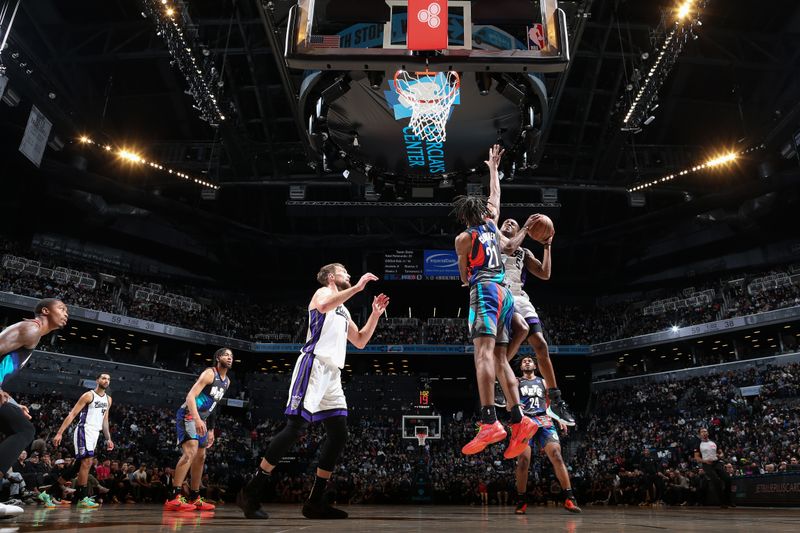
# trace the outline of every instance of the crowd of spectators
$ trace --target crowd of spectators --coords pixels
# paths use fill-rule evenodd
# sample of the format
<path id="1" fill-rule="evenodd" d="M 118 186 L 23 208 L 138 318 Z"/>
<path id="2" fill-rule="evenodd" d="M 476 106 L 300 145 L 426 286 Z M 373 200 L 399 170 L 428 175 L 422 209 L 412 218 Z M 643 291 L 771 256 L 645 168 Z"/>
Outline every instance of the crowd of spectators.
<path id="1" fill-rule="evenodd" d="M 31 250 L 22 250 L 15 243 L 0 239 L 0 250 L 40 261 L 44 267 L 71 266 L 89 272 L 98 282 L 94 289 L 80 288 L 22 272 L 0 269 L 0 290 L 36 297 L 58 294 L 72 305 L 121 314 L 234 338 L 268 342 L 304 342 L 307 323 L 307 313 L 304 306 L 253 302 L 246 296 L 207 291 L 177 283 L 162 286 L 165 292 L 193 299 L 199 306 L 178 306 L 137 299 L 134 287 L 155 281 L 125 273 L 103 270 L 106 276 L 100 275 L 96 266 L 81 264 L 64 265 L 62 260 Z M 708 302 L 682 307 L 663 309 L 658 312 L 643 312 L 651 301 L 685 293 L 686 289 L 661 292 L 658 296 L 640 297 L 609 305 L 549 305 L 545 302 L 535 302 L 542 318 L 546 339 L 553 345 L 592 344 L 655 332 L 674 326 L 680 327 L 793 306 L 800 305 L 800 286 L 789 282 L 772 287 L 762 286 L 754 291 L 748 282 L 775 271 L 752 273 L 732 283 L 725 279 L 708 281 L 700 287 L 715 295 Z M 469 344 L 466 318 L 446 319 L 405 319 L 381 321 L 373 339 L 377 344 Z M 787 281 L 792 266 L 781 272 Z"/>
<path id="2" fill-rule="evenodd" d="M 723 455 L 729 475 L 746 475 L 784 471 L 800 457 L 800 441 L 797 434 L 800 418 L 800 363 L 783 366 L 722 372 L 716 375 L 659 383 L 642 383 L 624 388 L 598 391 L 594 396 L 592 414 L 582 422 L 581 443 L 571 463 L 574 475 L 587 482 L 584 486 L 586 500 L 602 503 L 643 504 L 661 502 L 675 505 L 704 503 L 709 482 L 702 470 L 691 460 L 699 427 L 706 426 Z M 741 395 L 740 387 L 762 385 L 760 394 L 746 398 Z"/>
<path id="3" fill-rule="evenodd" d="M 756 367 L 673 381 L 647 382 L 596 391 L 589 411 L 561 442 L 580 503 L 693 505 L 707 502 L 708 480 L 692 459 L 698 427 L 707 426 L 724 455 L 726 467 L 733 476 L 780 472 L 795 464 L 800 456 L 800 363 L 783 366 Z M 421 450 L 416 441 L 401 439 L 401 407 L 368 411 L 350 415 L 348 444 L 336 470 L 334 488 L 336 500 L 341 503 L 409 503 L 423 498 L 436 503 L 484 505 L 514 503 L 514 462 L 502 459 L 503 446 L 492 446 L 479 455 L 464 456 L 460 447 L 474 436 L 477 420 L 464 412 L 444 414 L 441 439 L 431 440 Z M 91 484 L 93 494 L 107 502 L 159 502 L 165 497 L 178 456 L 174 431 L 174 406 L 152 407 L 115 403 L 110 413 L 111 431 L 117 448 L 106 453 L 101 442 Z M 211 500 L 229 500 L 250 473 L 261 450 L 285 422 L 281 416 L 258 419 L 253 412 L 229 407 L 218 416 L 216 442 L 208 452 L 202 492 Z M 7 498 L 34 498 L 38 487 L 49 485 L 58 492 L 54 479 L 70 463 L 72 452 L 67 434 L 61 447 L 52 447 L 50 437 L 71 408 L 74 400 L 51 395 L 19 395 L 18 402 L 29 405 L 39 438 L 0 483 L 0 493 Z M 272 479 L 268 501 L 301 502 L 308 494 L 319 446 L 324 438 L 322 426 L 312 425 L 306 435 L 292 448 Z M 545 504 L 560 498 L 560 490 L 547 459 L 536 450 L 527 495 L 529 502 Z M 743 398 L 740 387 L 761 385 L 759 394 Z M 375 388 L 390 388 L 392 378 L 386 375 L 384 384 L 374 383 Z"/>
<path id="4" fill-rule="evenodd" d="M 179 457 L 175 431 L 175 409 L 148 407 L 115 403 L 110 412 L 110 429 L 115 446 L 112 452 L 105 451 L 102 437 L 98 444 L 97 457 L 90 480 L 90 494 L 103 501 L 116 503 L 163 502 L 171 484 L 172 471 Z M 72 407 L 73 401 L 54 394 L 40 395 L 19 395 L 15 398 L 22 405 L 28 405 L 38 436 L 11 471 L 3 474 L 5 481 L 0 483 L 0 499 L 34 500 L 41 488 L 56 497 L 69 497 L 70 489 L 64 490 L 56 481 L 63 470 L 75 460 L 72 439 L 66 436 L 59 447 L 52 445 L 51 438 Z M 251 465 L 253 456 L 251 436 L 245 417 L 223 414 L 217 419 L 217 440 L 207 453 L 207 466 L 203 479 L 203 493 L 214 499 L 224 498 L 226 488 Z"/>

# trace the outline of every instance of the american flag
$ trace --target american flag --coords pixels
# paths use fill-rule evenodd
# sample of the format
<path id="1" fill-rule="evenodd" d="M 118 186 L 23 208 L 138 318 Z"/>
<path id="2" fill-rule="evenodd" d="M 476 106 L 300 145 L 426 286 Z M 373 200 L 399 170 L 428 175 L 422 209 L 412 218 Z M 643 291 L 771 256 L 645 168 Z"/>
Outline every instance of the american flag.
<path id="1" fill-rule="evenodd" d="M 306 40 L 307 46 L 313 48 L 340 48 L 340 35 L 319 35 L 309 34 Z"/>

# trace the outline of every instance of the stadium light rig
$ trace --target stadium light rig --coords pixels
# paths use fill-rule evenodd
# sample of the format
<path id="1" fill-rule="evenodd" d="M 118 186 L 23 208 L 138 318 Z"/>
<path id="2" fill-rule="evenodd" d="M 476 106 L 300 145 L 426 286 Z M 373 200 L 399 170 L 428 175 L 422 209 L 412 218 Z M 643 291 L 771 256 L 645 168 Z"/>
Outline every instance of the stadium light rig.
<path id="1" fill-rule="evenodd" d="M 165 171 L 169 174 L 174 175 L 182 179 L 213 190 L 218 190 L 220 187 L 207 181 L 167 167 L 157 162 L 148 160 L 138 153 L 126 148 L 114 147 L 109 144 L 105 144 L 95 141 L 90 137 L 86 135 L 82 135 L 77 140 L 81 145 L 94 147 L 108 153 L 114 154 L 119 158 L 129 163 L 145 165 L 157 170 Z"/>
<path id="2" fill-rule="evenodd" d="M 628 189 L 628 193 L 637 192 L 661 184 L 671 181 L 679 177 L 707 169 L 728 165 L 734 162 L 740 157 L 756 150 L 762 149 L 764 145 L 759 145 L 740 152 L 735 151 L 731 151 L 707 160 L 699 164 L 648 182 L 642 183 Z"/>
<path id="3" fill-rule="evenodd" d="M 209 50 L 204 48 L 202 62 L 195 58 L 192 47 L 195 43 L 195 35 L 190 36 L 188 31 L 184 31 L 178 21 L 179 19 L 186 23 L 190 22 L 185 2 L 176 2 L 172 0 L 140 0 L 143 8 L 142 15 L 151 18 L 156 28 L 156 34 L 163 39 L 172 58 L 169 64 L 177 66 L 188 86 L 185 92 L 193 97 L 196 109 L 200 112 L 200 118 L 215 127 L 227 118 L 221 106 L 220 92 L 222 87 L 221 75 L 213 64 L 213 59 Z"/>
<path id="4" fill-rule="evenodd" d="M 689 39 L 695 37 L 694 27 L 702 25 L 698 17 L 701 10 L 707 4 L 707 0 L 683 0 L 678 6 L 676 15 L 664 15 L 660 24 L 656 31 L 656 35 L 665 35 L 664 40 L 660 47 L 655 51 L 655 59 L 646 75 L 642 77 L 638 90 L 630 101 L 628 109 L 622 121 L 621 130 L 637 132 L 641 130 L 642 125 L 646 125 L 652 122 L 651 116 L 656 107 L 655 103 L 658 91 L 665 81 L 678 58 L 684 46 Z"/>

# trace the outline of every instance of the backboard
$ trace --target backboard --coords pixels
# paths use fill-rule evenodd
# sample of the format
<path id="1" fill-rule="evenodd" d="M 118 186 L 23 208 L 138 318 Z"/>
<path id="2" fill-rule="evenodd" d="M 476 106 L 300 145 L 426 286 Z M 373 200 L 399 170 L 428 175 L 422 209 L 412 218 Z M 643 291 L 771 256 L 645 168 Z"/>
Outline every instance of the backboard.
<path id="1" fill-rule="evenodd" d="M 402 420 L 402 439 L 416 440 L 418 432 L 427 430 L 427 440 L 436 439 L 441 439 L 441 416 L 437 415 L 403 415 Z"/>
<path id="2" fill-rule="evenodd" d="M 436 70 L 499 72 L 558 72 L 565 68 L 569 60 L 565 14 L 558 6 L 558 0 L 431 0 L 439 4 L 447 4 L 447 49 L 412 53 L 407 48 L 408 0 L 299 0 L 290 10 L 285 55 L 289 67 L 301 69 L 344 71 L 350 70 L 371 71 L 417 70 L 427 65 Z"/>

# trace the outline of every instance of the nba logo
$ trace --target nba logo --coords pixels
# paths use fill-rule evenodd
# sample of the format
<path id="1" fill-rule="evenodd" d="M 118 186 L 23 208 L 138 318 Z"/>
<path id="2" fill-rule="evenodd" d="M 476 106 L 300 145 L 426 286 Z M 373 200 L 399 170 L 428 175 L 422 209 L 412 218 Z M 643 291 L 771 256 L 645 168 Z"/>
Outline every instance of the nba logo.
<path id="1" fill-rule="evenodd" d="M 528 28 L 527 36 L 528 34 L 528 50 L 543 50 L 545 46 L 545 39 L 543 29 L 543 25 L 540 23 L 538 23 Z"/>

